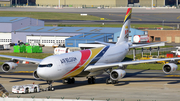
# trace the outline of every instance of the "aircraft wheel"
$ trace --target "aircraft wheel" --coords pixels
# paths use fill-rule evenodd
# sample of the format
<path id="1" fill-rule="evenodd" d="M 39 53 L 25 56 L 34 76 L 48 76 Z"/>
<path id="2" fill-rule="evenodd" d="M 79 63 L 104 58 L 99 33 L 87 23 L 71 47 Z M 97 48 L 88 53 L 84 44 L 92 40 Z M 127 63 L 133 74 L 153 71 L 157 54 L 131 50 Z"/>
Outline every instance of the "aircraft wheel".
<path id="1" fill-rule="evenodd" d="M 62 81 L 63 84 L 66 84 L 66 82 L 64 78 Z"/>
<path id="2" fill-rule="evenodd" d="M 106 84 L 111 84 L 110 78 L 107 78 L 106 80 Z"/>
<path id="3" fill-rule="evenodd" d="M 74 78 L 70 78 L 66 80 L 69 82 L 66 83 L 70 84 L 74 84 L 75 83 L 75 79 Z"/>
<path id="4" fill-rule="evenodd" d="M 52 91 L 56 90 L 52 87 L 51 90 Z"/>
<path id="5" fill-rule="evenodd" d="M 72 84 L 76 83 L 75 82 L 75 79 L 73 77 L 71 80 Z"/>
<path id="6" fill-rule="evenodd" d="M 88 79 L 88 84 L 95 84 L 95 78 L 93 77 L 89 78 Z"/>
<path id="7" fill-rule="evenodd" d="M 35 86 L 34 90 L 35 94 L 37 92 L 37 88 Z"/>
<path id="8" fill-rule="evenodd" d="M 92 85 L 93 84 L 95 84 L 95 78 L 91 78 Z"/>
<path id="9" fill-rule="evenodd" d="M 88 84 L 91 84 L 91 78 L 88 78 Z"/>
<path id="10" fill-rule="evenodd" d="M 112 80 L 112 84 L 117 84 L 118 81 L 114 80 Z"/>
<path id="11" fill-rule="evenodd" d="M 29 93 L 28 88 L 26 88 L 25 93 L 25 94 Z"/>

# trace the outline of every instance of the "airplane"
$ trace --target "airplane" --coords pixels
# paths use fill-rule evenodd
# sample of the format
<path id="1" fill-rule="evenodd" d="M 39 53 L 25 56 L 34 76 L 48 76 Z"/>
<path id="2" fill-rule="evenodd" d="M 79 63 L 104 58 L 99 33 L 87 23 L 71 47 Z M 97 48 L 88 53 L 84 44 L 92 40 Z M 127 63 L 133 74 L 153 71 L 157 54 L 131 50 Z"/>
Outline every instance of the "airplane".
<path id="1" fill-rule="evenodd" d="M 10 58 L 13 60 L 9 62 L 5 62 L 1 67 L 4 72 L 10 72 L 17 68 L 17 64 L 13 61 L 22 60 L 37 63 L 39 64 L 36 70 L 34 71 L 33 76 L 36 79 L 42 79 L 46 81 L 49 85 L 48 89 L 50 90 L 54 90 L 53 85 L 52 87 L 52 82 L 56 80 L 61 80 L 64 82 L 62 83 L 74 84 L 75 82 L 75 77 L 87 77 L 88 79 L 88 83 L 90 84 L 94 84 L 95 82 L 95 76 L 100 75 L 105 72 L 109 73 L 109 78 L 106 79 L 106 83 L 109 84 L 114 84 L 118 83 L 118 80 L 122 79 L 125 75 L 126 74 L 125 70 L 127 66 L 128 65 L 132 64 L 147 63 L 159 61 L 169 61 L 169 63 L 164 65 L 163 68 L 163 72 L 168 74 L 173 72 L 177 70 L 178 66 L 175 63 L 175 61 L 180 60 L 180 58 L 174 58 L 156 59 L 146 60 L 130 61 L 126 61 L 122 62 L 128 52 L 131 48 L 135 48 L 140 47 L 151 45 L 157 43 L 151 43 L 140 45 L 133 46 L 132 43 L 128 43 L 128 38 L 130 31 L 130 24 L 131 20 L 132 8 L 128 8 L 125 17 L 124 22 L 120 35 L 116 44 L 112 44 L 103 42 L 98 42 L 100 43 L 105 45 L 106 46 L 96 48 L 78 51 L 56 55 L 49 56 L 43 59 L 39 59 L 20 57 L 4 55 L 0 55 L 0 57 Z M 113 69 L 113 67 L 118 67 L 117 69 Z"/>

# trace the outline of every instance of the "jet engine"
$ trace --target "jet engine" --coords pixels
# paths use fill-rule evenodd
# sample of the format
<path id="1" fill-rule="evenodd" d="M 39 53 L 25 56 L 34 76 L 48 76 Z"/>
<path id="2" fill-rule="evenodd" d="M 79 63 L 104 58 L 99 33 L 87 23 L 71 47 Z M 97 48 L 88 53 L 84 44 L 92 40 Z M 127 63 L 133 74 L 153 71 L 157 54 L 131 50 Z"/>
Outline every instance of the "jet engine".
<path id="1" fill-rule="evenodd" d="M 1 66 L 3 67 L 1 67 L 3 72 L 9 72 L 15 70 L 18 65 L 16 64 L 18 63 L 10 62 L 6 62 Z"/>
<path id="2" fill-rule="evenodd" d="M 169 64 L 165 64 L 163 67 L 163 72 L 167 74 L 169 74 L 176 71 L 178 67 L 176 64 L 172 63 L 167 63 Z"/>
<path id="3" fill-rule="evenodd" d="M 40 79 L 37 73 L 37 71 L 36 69 L 33 73 L 33 77 L 36 79 Z"/>
<path id="4" fill-rule="evenodd" d="M 116 80 L 116 81 L 121 79 L 125 76 L 126 72 L 124 70 L 120 69 L 114 69 L 116 70 L 112 70 L 111 74 L 110 72 L 110 77 L 112 80 Z"/>

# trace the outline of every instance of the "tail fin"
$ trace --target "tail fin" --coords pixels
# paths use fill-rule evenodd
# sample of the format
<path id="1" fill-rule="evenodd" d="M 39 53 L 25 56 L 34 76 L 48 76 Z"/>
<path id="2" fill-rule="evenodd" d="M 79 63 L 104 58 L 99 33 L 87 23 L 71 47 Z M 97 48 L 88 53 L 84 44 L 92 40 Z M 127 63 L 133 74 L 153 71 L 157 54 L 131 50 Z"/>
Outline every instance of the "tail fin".
<path id="1" fill-rule="evenodd" d="M 131 18 L 132 8 L 128 8 L 127 11 L 124 21 L 124 23 L 119 37 L 116 44 L 119 44 L 124 41 L 128 42 L 128 38 L 130 30 L 130 26 Z"/>

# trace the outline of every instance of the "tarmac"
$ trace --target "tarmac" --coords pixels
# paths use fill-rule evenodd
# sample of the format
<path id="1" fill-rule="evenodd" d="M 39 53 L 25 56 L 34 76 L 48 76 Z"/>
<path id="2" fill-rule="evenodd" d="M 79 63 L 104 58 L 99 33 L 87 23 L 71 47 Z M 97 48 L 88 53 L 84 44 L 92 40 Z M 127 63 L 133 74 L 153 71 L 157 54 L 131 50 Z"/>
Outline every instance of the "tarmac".
<path id="1" fill-rule="evenodd" d="M 108 74 L 104 74 L 96 77 L 96 84 L 89 84 L 87 83 L 87 79 L 84 77 L 78 77 L 74 79 L 76 80 L 75 84 L 66 84 L 64 85 L 61 81 L 61 80 L 53 82 L 53 86 L 55 89 L 55 91 L 43 91 L 39 93 L 19 94 L 15 94 L 11 93 L 11 90 L 12 86 L 16 85 L 33 84 L 31 83 L 39 84 L 43 89 L 49 86 L 46 82 L 47 81 L 39 80 L 35 80 L 32 75 L 32 73 L 27 71 L 33 71 L 36 69 L 37 65 L 33 64 L 20 64 L 19 66 L 14 73 L 3 73 L 1 69 L 0 72 L 0 83 L 8 90 L 10 94 L 9 98 L 14 98 L 18 97 L 25 98 L 29 98 L 33 97 L 38 98 L 46 98 L 50 97 L 52 99 L 59 99 L 63 98 L 68 99 L 74 99 L 79 98 L 82 100 L 89 100 L 94 98 L 96 100 L 122 101 L 124 98 L 124 101 L 135 101 L 139 100 L 144 101 L 179 101 L 180 97 L 179 95 L 180 93 L 180 71 L 176 71 L 175 73 L 169 75 L 165 75 L 161 70 L 126 70 L 127 74 L 126 75 L 123 79 L 119 80 L 119 83 L 114 85 L 105 83 L 106 79 L 106 78 L 110 78 Z"/>
<path id="2" fill-rule="evenodd" d="M 15 98 L 19 97 L 24 98 L 29 98 L 33 97 L 38 98 L 43 98 L 60 99 L 64 98 L 65 99 L 74 99 L 79 98 L 83 100 L 89 100 L 94 98 L 95 100 L 124 101 L 175 101 L 179 101 L 180 97 L 179 95 L 180 93 L 180 71 L 176 71 L 175 73 L 167 75 L 162 72 L 162 70 L 131 70 L 127 69 L 126 72 L 127 72 L 124 78 L 120 80 L 119 79 L 119 83 L 114 85 L 105 83 L 106 79 L 110 76 L 107 74 L 100 75 L 96 77 L 96 84 L 88 84 L 87 81 L 86 77 L 78 77 L 74 79 L 76 80 L 75 84 L 68 84 L 64 85 L 61 80 L 53 82 L 53 86 L 55 89 L 55 91 L 44 91 L 39 93 L 19 94 L 15 94 L 11 93 L 11 90 L 12 86 L 17 85 L 31 84 L 33 83 L 38 84 L 44 89 L 49 86 L 48 85 L 45 80 L 38 80 L 34 79 L 32 74 L 35 69 L 36 71 L 37 65 L 38 64 L 19 64 L 18 68 L 13 72 L 9 73 L 3 73 L 1 69 L 0 70 L 0 84 L 1 84 L 8 90 L 10 94 L 9 98 Z M 47 47 L 43 47 L 45 53 L 51 53 L 53 52 L 53 48 Z M 11 51 L 13 50 L 2 50 L 4 52 Z"/>

